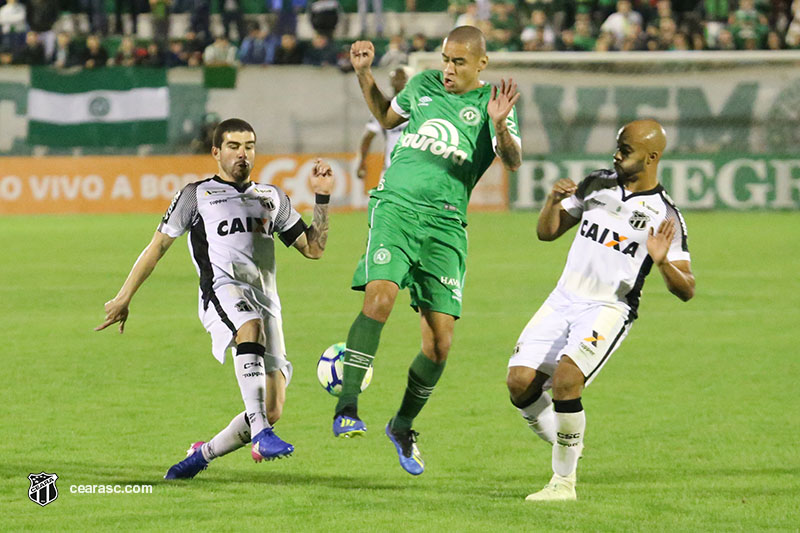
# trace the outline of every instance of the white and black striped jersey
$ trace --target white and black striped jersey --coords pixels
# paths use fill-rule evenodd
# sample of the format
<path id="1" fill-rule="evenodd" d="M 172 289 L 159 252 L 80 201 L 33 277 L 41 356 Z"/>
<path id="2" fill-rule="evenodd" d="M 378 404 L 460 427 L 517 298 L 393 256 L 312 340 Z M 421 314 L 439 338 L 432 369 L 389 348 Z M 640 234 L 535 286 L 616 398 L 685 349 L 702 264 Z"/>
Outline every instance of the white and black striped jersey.
<path id="1" fill-rule="evenodd" d="M 204 310 L 211 303 L 217 304 L 214 291 L 224 284 L 234 282 L 247 284 L 263 292 L 276 312 L 281 309 L 277 292 L 273 234 L 277 233 L 286 246 L 292 245 L 307 227 L 297 211 L 292 208 L 289 197 L 275 185 L 250 182 L 239 185 L 215 177 L 189 184 L 176 194 L 157 230 L 173 238 L 189 231 L 189 248 L 200 279 L 200 286 Z"/>
<path id="2" fill-rule="evenodd" d="M 630 321 L 636 318 L 644 281 L 651 269 L 653 262 L 647 251 L 646 241 L 651 227 L 656 231 L 665 218 L 675 219 L 676 230 L 667 255 L 669 261 L 690 260 L 685 222 L 679 210 L 661 185 L 647 191 L 633 193 L 626 191 L 618 181 L 616 172 L 608 170 L 594 171 L 580 183 L 575 194 L 561 202 L 561 206 L 571 215 L 580 221 L 558 286 L 580 299 L 622 304 L 628 307 Z"/>
<path id="3" fill-rule="evenodd" d="M 384 171 L 391 165 L 391 156 L 394 148 L 406 127 L 409 121 L 405 121 L 396 127 L 389 129 L 384 129 L 376 119 L 373 116 L 366 125 L 366 130 L 367 130 L 375 134 L 381 134 L 384 139 Z"/>

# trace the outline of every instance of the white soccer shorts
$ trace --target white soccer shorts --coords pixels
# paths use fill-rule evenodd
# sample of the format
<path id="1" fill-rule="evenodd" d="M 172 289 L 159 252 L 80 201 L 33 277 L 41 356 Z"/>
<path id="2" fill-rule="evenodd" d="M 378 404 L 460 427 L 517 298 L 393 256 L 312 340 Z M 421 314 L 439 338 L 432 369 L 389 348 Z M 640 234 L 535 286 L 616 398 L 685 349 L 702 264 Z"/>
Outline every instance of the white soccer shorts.
<path id="1" fill-rule="evenodd" d="M 214 295 L 205 310 L 201 295 L 199 305 L 199 317 L 212 339 L 212 353 L 219 362 L 224 364 L 228 347 L 235 351 L 235 336 L 239 328 L 247 322 L 254 319 L 262 320 L 266 336 L 265 373 L 280 369 L 285 376 L 287 387 L 292 375 L 292 365 L 287 359 L 284 338 L 282 330 L 282 320 L 280 315 L 262 292 L 248 285 L 229 283 L 214 290 Z"/>
<path id="2" fill-rule="evenodd" d="M 567 355 L 574 361 L 586 378 L 585 387 L 593 380 L 628 333 L 632 324 L 628 320 L 628 311 L 624 306 L 600 302 L 574 301 L 563 290 L 555 289 L 530 320 L 520 335 L 508 366 L 520 366 L 532 368 L 552 377 L 562 356 Z M 543 386 L 545 390 L 551 388 L 553 379 L 548 379 Z"/>

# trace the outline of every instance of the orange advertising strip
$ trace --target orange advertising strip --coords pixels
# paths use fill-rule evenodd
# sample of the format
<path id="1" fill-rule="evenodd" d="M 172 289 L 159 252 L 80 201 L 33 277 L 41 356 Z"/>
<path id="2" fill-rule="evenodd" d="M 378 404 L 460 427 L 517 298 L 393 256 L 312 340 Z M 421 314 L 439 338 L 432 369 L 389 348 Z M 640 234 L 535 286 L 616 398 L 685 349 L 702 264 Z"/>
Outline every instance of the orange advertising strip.
<path id="1" fill-rule="evenodd" d="M 86 157 L 0 158 L 0 214 L 139 213 L 159 213 L 165 211 L 175 193 L 188 183 L 206 178 L 216 174 L 217 164 L 209 154 L 183 156 L 164 156 L 126 157 L 104 156 Z M 363 181 L 355 177 L 356 155 L 351 153 L 334 154 L 270 155 L 257 156 L 252 177 L 255 181 L 276 184 L 287 193 L 297 209 L 303 211 L 311 208 L 315 198 L 308 179 L 316 157 L 321 157 L 331 165 L 336 179 L 331 201 L 332 207 L 343 209 L 361 209 L 366 207 L 368 198 L 367 191 L 378 184 L 384 158 L 379 153 L 369 154 L 367 161 L 367 178 Z M 473 192 L 472 206 L 481 209 L 506 209 L 508 196 L 506 174 L 496 161 Z"/>

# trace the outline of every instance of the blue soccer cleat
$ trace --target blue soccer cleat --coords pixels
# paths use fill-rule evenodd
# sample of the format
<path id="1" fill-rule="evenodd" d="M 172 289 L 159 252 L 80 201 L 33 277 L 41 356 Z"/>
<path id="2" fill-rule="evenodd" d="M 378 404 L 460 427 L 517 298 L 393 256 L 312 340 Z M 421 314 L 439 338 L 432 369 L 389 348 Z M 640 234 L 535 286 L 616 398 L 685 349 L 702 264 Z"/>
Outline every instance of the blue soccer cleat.
<path id="1" fill-rule="evenodd" d="M 333 432 L 335 437 L 350 438 L 363 436 L 367 429 L 365 424 L 357 415 L 356 409 L 348 408 L 336 414 L 333 423 Z"/>
<path id="2" fill-rule="evenodd" d="M 294 452 L 294 446 L 280 439 L 274 432 L 272 428 L 265 428 L 252 438 L 252 443 L 251 456 L 256 462 L 260 462 L 265 459 L 271 460 L 288 456 Z"/>
<path id="3" fill-rule="evenodd" d="M 424 463 L 416 443 L 418 433 L 412 429 L 402 432 L 394 432 L 391 428 L 391 422 L 386 425 L 385 432 L 394 445 L 398 454 L 400 464 L 404 470 L 413 475 L 418 475 L 424 472 Z"/>
<path id="4" fill-rule="evenodd" d="M 168 472 L 165 474 L 164 479 L 191 479 L 201 471 L 208 467 L 208 463 L 204 458 L 200 448 L 204 443 L 202 440 L 193 444 L 187 451 L 187 457 L 183 460 L 169 468 Z"/>

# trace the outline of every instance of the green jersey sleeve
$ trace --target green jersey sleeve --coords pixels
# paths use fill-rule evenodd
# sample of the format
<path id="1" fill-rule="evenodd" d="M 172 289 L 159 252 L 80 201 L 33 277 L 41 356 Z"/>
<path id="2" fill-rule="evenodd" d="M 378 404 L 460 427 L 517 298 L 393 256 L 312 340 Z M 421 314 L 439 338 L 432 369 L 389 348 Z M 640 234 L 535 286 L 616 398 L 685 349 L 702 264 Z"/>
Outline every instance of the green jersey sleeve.
<path id="1" fill-rule="evenodd" d="M 416 92 L 419 85 L 420 74 L 414 76 L 409 80 L 404 88 L 391 100 L 391 107 L 396 113 L 404 118 L 409 118 L 414 100 L 414 95 Z"/>
<path id="2" fill-rule="evenodd" d="M 521 138 L 517 118 L 516 107 L 513 107 L 506 119 L 506 125 L 513 139 L 520 148 L 521 150 Z M 495 153 L 497 153 L 497 147 L 496 132 L 492 120 L 488 120 L 492 142 L 492 147 Z"/>

